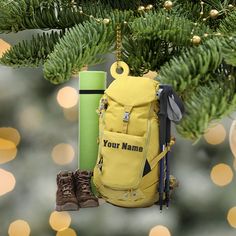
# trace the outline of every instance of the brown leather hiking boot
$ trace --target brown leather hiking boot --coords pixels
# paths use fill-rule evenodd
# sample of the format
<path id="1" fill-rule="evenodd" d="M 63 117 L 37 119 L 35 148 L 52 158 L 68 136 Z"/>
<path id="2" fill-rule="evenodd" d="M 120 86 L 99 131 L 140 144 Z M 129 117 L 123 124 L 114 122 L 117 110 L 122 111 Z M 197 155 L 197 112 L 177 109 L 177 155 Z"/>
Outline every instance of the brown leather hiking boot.
<path id="1" fill-rule="evenodd" d="M 69 211 L 78 210 L 78 202 L 75 195 L 75 189 L 73 172 L 69 171 L 61 171 L 57 176 L 57 185 L 58 187 L 56 195 L 56 211 Z"/>
<path id="2" fill-rule="evenodd" d="M 91 187 L 91 182 L 92 172 L 90 171 L 86 171 L 79 170 L 75 171 L 74 175 L 76 187 L 76 196 L 78 201 L 79 207 L 83 208 L 92 207 L 96 207 L 99 205 L 98 200 L 93 193 Z"/>

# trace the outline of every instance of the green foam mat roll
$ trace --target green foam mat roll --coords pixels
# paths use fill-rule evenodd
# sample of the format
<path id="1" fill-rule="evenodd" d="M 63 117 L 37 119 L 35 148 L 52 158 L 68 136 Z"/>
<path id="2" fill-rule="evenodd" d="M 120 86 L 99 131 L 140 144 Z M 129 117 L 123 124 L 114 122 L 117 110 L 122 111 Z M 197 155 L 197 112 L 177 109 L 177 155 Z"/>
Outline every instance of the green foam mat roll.
<path id="1" fill-rule="evenodd" d="M 98 149 L 97 139 L 99 134 L 99 118 L 96 112 L 98 108 L 100 100 L 106 88 L 106 72 L 98 71 L 84 71 L 79 73 L 79 88 L 80 92 L 79 103 L 79 159 L 78 163 L 80 169 L 85 170 L 93 170 L 94 166 L 95 166 L 97 157 Z"/>

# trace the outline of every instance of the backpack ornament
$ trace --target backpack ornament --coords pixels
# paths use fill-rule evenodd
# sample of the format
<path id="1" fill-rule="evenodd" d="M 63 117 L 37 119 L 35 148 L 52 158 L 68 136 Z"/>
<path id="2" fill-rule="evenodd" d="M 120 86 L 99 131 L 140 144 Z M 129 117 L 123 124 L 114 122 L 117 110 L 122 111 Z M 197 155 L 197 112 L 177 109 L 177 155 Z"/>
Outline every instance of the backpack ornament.
<path id="1" fill-rule="evenodd" d="M 164 204 L 168 207 L 170 198 L 170 192 L 176 185 L 176 180 L 169 172 L 169 153 L 173 144 L 175 143 L 175 139 L 170 136 L 171 127 L 170 126 L 171 121 L 178 122 L 181 120 L 184 109 L 181 101 L 170 86 L 161 85 L 156 81 L 148 78 L 129 76 L 129 68 L 127 64 L 118 60 L 111 66 L 111 74 L 115 79 L 106 90 L 104 95 L 100 101 L 100 105 L 98 110 L 99 116 L 99 136 L 98 141 L 99 145 L 97 162 L 94 171 L 93 181 L 100 196 L 105 200 L 113 205 L 131 208 L 146 207 L 159 203 L 161 211 Z M 116 72 L 117 67 L 121 67 L 123 71 L 122 75 Z"/>

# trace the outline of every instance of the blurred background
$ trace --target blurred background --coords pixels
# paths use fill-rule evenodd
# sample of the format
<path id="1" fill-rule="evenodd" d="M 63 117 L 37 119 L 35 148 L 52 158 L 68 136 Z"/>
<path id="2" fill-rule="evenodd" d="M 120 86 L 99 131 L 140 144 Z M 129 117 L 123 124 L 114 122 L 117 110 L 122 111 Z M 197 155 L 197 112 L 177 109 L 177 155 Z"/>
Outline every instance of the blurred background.
<path id="1" fill-rule="evenodd" d="M 43 78 L 42 68 L 32 69 L 14 69 L 0 66 L 0 236 L 101 236 L 223 236 L 236 236 L 236 192 L 235 188 L 236 150 L 236 124 L 234 120 L 236 113 L 218 123 L 214 123 L 201 140 L 194 144 L 189 141 L 184 140 L 176 134 L 177 142 L 172 153 L 172 174 L 178 178 L 180 185 L 173 197 L 170 209 L 165 209 L 161 214 L 157 206 L 143 209 L 122 209 L 100 201 L 100 208 L 88 209 L 81 209 L 77 212 L 68 212 L 60 213 L 54 212 L 56 185 L 56 175 L 61 170 L 75 170 L 77 166 L 78 149 L 77 145 L 78 111 L 78 77 L 65 84 L 57 86 L 51 84 Z M 0 44 L 0 54 L 19 40 L 28 38 L 32 32 L 28 31 L 16 34 L 1 35 Z M 87 68 L 91 70 L 103 70 L 108 71 L 113 60 L 111 57 L 108 64 Z"/>

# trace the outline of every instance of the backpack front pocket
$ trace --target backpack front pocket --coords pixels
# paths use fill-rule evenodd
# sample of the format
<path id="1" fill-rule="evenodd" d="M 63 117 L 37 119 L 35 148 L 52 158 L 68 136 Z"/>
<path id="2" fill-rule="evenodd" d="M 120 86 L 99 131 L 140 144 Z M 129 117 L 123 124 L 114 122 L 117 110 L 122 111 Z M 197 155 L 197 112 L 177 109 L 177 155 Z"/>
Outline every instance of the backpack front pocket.
<path id="1" fill-rule="evenodd" d="M 137 188 L 141 180 L 143 172 L 145 161 L 145 138 L 143 137 L 130 135 L 119 133 L 104 131 L 100 141 L 100 159 L 101 181 L 104 186 L 118 190 L 133 189 Z"/>

